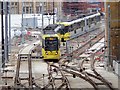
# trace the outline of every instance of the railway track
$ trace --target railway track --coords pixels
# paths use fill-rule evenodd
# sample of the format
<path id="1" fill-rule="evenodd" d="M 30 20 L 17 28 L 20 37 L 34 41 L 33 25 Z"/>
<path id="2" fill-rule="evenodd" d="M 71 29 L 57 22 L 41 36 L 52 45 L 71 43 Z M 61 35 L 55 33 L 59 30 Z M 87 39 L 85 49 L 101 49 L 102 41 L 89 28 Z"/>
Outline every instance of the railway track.
<path id="1" fill-rule="evenodd" d="M 51 81 L 53 84 L 52 84 L 49 82 L 47 86 L 46 87 L 50 86 L 51 85 L 52 85 L 52 88 L 55 89 L 56 89 L 55 82 L 57 79 L 53 78 L 52 74 L 57 71 L 58 74 L 58 71 L 63 72 L 63 71 L 73 75 L 74 77 L 74 75 L 86 81 L 93 86 L 95 90 L 98 90 L 98 83 L 94 82 L 95 81 L 91 79 L 90 75 L 94 77 L 95 77 L 95 78 L 100 80 L 107 86 L 109 85 L 107 81 L 104 79 L 104 81 L 101 80 L 101 78 L 99 78 L 99 77 L 92 74 L 92 75 L 84 71 L 84 68 L 81 68 L 80 70 L 72 68 L 72 67 L 66 65 L 62 65 L 64 64 L 66 60 L 64 60 L 64 56 L 65 58 L 66 56 L 65 54 L 61 59 L 59 65 L 49 64 L 48 65 L 49 81 Z M 74 58 L 79 57 L 79 55 L 83 53 L 84 51 L 85 53 L 85 50 L 91 47 L 89 44 L 90 42 L 94 41 L 93 45 L 99 41 L 100 39 L 104 37 L 104 31 L 100 32 L 96 35 L 96 36 L 89 40 L 83 45 L 77 49 L 72 52 L 68 54 L 68 56 L 72 54 L 74 57 Z M 66 85 L 66 88 L 68 85 L 70 90 L 71 89 L 70 87 L 70 83 L 68 82 L 65 84 L 65 82 L 62 82 L 61 87 L 62 89 L 62 86 Z M 61 76 L 66 79 L 67 80 L 65 80 L 61 78 L 61 80 L 67 81 L 69 81 L 65 75 L 66 74 L 62 74 Z M 112 87 L 113 86 L 109 87 L 111 90 L 113 90 Z M 74 40 L 72 39 L 74 38 L 70 39 L 70 40 Z M 93 32 L 92 30 L 91 32 Z M 88 34 L 87 32 L 86 34 Z M 53 72 L 50 72 L 51 71 Z"/>
<path id="2" fill-rule="evenodd" d="M 103 85 L 107 87 L 105 88 L 108 90 L 115 90 L 110 82 L 103 77 L 101 77 L 103 76 L 99 74 L 95 69 L 94 65 L 96 60 L 94 59 L 92 59 L 90 64 L 92 68 L 91 67 L 91 71 L 93 71 L 93 73 L 87 72 L 84 66 L 83 66 L 86 59 L 83 59 L 81 64 L 80 68 L 72 66 L 69 66 L 69 64 L 59 62 L 59 65 L 53 64 L 55 63 L 50 64 L 49 69 L 53 69 L 51 71 L 55 72 L 54 71 L 56 70 L 58 74 L 58 70 L 62 71 L 63 72 L 69 73 L 70 74 L 74 76 L 72 77 L 76 77 L 76 76 L 84 80 L 90 84 L 91 85 L 92 85 L 95 90 L 98 90 L 104 88 L 100 86 L 102 85 L 103 87 Z M 65 73 L 64 76 L 61 77 L 67 78 L 65 75 Z M 67 85 L 70 85 L 70 83 L 67 83 Z M 55 83 L 55 78 L 54 81 Z M 69 81 L 68 78 L 67 80 Z M 62 84 L 64 84 L 63 82 Z M 69 89 L 71 89 L 70 87 Z"/>
<path id="3" fill-rule="evenodd" d="M 34 49 L 36 48 L 40 41 L 38 41 L 34 43 L 23 48 L 19 51 L 17 63 L 16 72 L 14 83 L 14 88 L 17 89 L 25 87 L 23 88 L 27 87 L 25 86 L 20 82 L 27 80 L 28 82 L 28 88 L 31 89 L 33 88 L 33 85 L 40 88 L 35 82 L 34 84 L 34 77 L 32 75 L 32 61 L 31 63 L 32 58 L 32 54 Z M 28 73 L 27 77 L 22 78 L 24 77 L 20 77 L 20 68 L 22 59 L 23 60 L 27 60 L 28 62 L 28 71 L 27 75 Z"/>
<path id="4" fill-rule="evenodd" d="M 82 53 L 86 51 L 86 49 L 90 48 L 91 47 L 90 43 L 93 42 L 92 45 L 93 45 L 103 38 L 104 36 L 104 31 L 100 32 L 97 34 L 97 35 L 90 39 L 86 41 L 83 45 L 69 53 L 67 52 L 69 51 L 66 51 L 66 55 L 65 53 L 61 58 L 61 60 L 67 57 L 67 58 L 72 57 L 77 59 L 78 58 L 79 60 L 79 57 Z M 81 36 L 81 38 L 82 38 L 82 37 Z"/>
<path id="5" fill-rule="evenodd" d="M 40 49 L 42 47 L 38 44 L 42 44 L 40 42 L 40 40 L 39 40 L 35 42 L 30 45 L 28 45 L 24 47 L 19 51 L 18 55 L 20 55 L 21 60 L 29 60 L 27 58 L 28 56 L 26 55 L 31 54 L 31 57 L 32 59 L 37 58 L 42 58 L 40 56 L 36 56 L 32 54 L 35 53 L 36 49 Z"/>
<path id="6" fill-rule="evenodd" d="M 67 56 L 65 55 L 61 58 L 61 59 L 59 63 L 59 65 L 52 64 L 48 67 L 51 67 L 49 68 L 54 67 L 54 69 L 58 69 L 65 72 L 74 75 L 72 76 L 76 76 L 86 81 L 90 84 L 92 85 L 95 90 L 99 90 L 101 88 L 100 85 L 102 85 L 107 86 L 105 87 L 110 89 L 108 90 L 114 90 L 114 87 L 113 89 L 112 84 L 103 77 L 96 71 L 94 66 L 95 62 L 95 60 L 93 57 L 90 64 L 91 68 L 92 66 L 91 71 L 93 71 L 93 74 L 90 73 L 85 70 L 85 67 L 83 67 L 84 63 L 86 60 L 87 59 L 83 59 L 81 62 L 80 67 L 79 69 L 75 67 L 69 66 L 68 67 L 69 63 L 66 64 L 67 61 L 63 58 Z M 84 51 L 92 46 L 88 45 L 90 44 L 90 42 L 94 41 L 93 45 L 103 38 L 104 36 L 104 31 L 101 32 L 97 35 L 91 39 L 89 40 L 83 45 L 77 49 L 72 52 L 68 54 L 67 55 L 70 56 L 72 54 L 74 57 L 75 58 L 79 57 L 83 52 L 86 52 Z M 96 79 L 99 81 L 101 81 L 101 83 L 94 81 L 95 78 Z M 65 77 L 64 75 L 63 77 Z M 94 79 L 92 79 L 93 77 Z M 68 85 L 70 85 L 69 83 Z"/>
<path id="7" fill-rule="evenodd" d="M 49 88 L 51 86 L 52 86 L 52 90 L 59 90 L 63 88 L 63 87 L 67 89 L 67 90 L 71 90 L 70 84 L 69 81 L 63 72 L 60 68 L 54 68 L 50 65 L 54 65 L 50 63 L 46 63 L 48 64 L 48 72 L 49 78 L 48 76 L 49 81 L 48 84 L 43 87 L 44 90 L 45 88 L 45 90 Z M 60 81 L 62 82 L 58 85 L 56 85 L 55 81 Z M 59 74 L 58 75 L 58 73 L 59 73 Z"/>
<path id="8" fill-rule="evenodd" d="M 90 47 L 95 44 L 98 39 L 95 40 L 95 38 L 100 37 L 98 35 L 102 33 L 102 31 L 104 35 L 104 28 L 103 30 L 104 26 L 103 24 L 99 24 L 102 26 L 98 26 L 94 28 L 92 29 L 94 30 L 91 30 L 88 32 L 83 33 L 78 36 L 79 35 L 77 35 L 73 37 L 69 40 L 66 42 L 66 47 L 63 47 L 67 49 L 64 49 L 64 51 L 65 52 L 62 56 L 61 59 L 64 58 L 68 58 L 65 56 L 68 56 L 70 58 L 73 53 L 76 54 L 77 50 L 79 50 L 81 47 L 82 52 L 81 50 L 80 54 L 84 52 L 84 51 Z"/>
<path id="9" fill-rule="evenodd" d="M 99 85 L 104 85 L 110 89 L 110 90 L 114 90 L 111 84 L 105 79 L 95 70 L 95 65 L 94 67 L 95 61 L 96 60 L 91 60 L 92 63 L 91 64 L 92 70 L 94 74 L 88 73 L 90 72 L 85 71 L 84 63 L 85 59 L 81 62 L 81 64 L 80 68 L 73 67 L 68 64 L 66 64 L 66 59 L 65 61 L 64 57 L 70 57 L 68 56 L 73 55 L 74 58 L 79 58 L 79 55 L 83 53 L 87 49 L 91 47 L 89 44 L 90 44 L 90 42 L 94 41 L 93 45 L 94 44 L 100 40 L 100 39 L 104 37 L 104 32 L 105 31 L 101 32 L 94 37 L 86 41 L 83 45 L 72 52 L 66 55 L 63 55 L 61 58 L 60 62 L 58 64 L 50 63 L 47 62 L 48 66 L 48 83 L 41 88 L 42 87 L 36 84 L 38 83 L 35 83 L 35 80 L 33 76 L 32 75 L 32 67 L 31 60 L 33 59 L 32 54 L 37 46 L 38 44 L 38 42 L 33 44 L 32 46 L 24 47 L 24 48 L 20 50 L 18 57 L 17 65 L 16 70 L 16 74 L 14 84 L 14 88 L 17 89 L 22 88 L 26 88 L 26 87 L 23 82 L 21 84 L 22 80 L 26 80 L 28 81 L 28 85 L 27 89 L 28 88 L 32 90 L 35 86 L 36 87 L 40 89 L 45 90 L 51 88 L 54 90 L 59 90 L 63 88 L 68 89 L 66 90 L 71 90 L 71 86 L 69 80 L 66 75 L 67 72 L 75 77 L 76 76 L 86 81 L 91 85 L 92 85 L 95 90 L 99 90 Z M 24 78 L 20 77 L 20 64 L 22 60 L 27 60 L 28 62 L 28 77 Z M 102 82 L 103 83 L 98 83 L 94 81 L 91 77 L 92 77 Z M 90 31 L 89 33 L 84 34 L 79 37 L 81 37 L 85 35 L 87 35 L 91 32 L 93 32 L 94 31 Z M 62 82 L 59 85 L 55 83 L 59 82 L 57 81 Z M 72 39 L 69 40 L 73 40 L 73 37 Z M 75 41 L 75 38 L 74 39 Z"/>

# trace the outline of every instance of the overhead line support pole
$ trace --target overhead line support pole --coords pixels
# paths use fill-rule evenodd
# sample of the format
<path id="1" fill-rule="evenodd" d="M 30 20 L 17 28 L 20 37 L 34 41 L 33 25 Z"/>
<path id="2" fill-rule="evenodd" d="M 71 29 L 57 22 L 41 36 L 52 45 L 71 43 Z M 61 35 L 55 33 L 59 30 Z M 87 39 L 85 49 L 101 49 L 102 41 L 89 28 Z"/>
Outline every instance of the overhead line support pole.
<path id="1" fill-rule="evenodd" d="M 55 23 L 54 12 L 54 0 L 53 1 L 53 25 Z"/>
<path id="2" fill-rule="evenodd" d="M 2 67 L 3 69 L 5 65 L 5 61 L 4 50 L 4 28 L 3 15 L 3 2 L 1 2 L 1 32 L 2 36 L 1 34 L 2 44 Z"/>
<path id="3" fill-rule="evenodd" d="M 107 6 L 108 10 L 108 23 L 107 21 L 108 25 L 107 27 L 108 31 L 108 62 L 107 63 L 108 69 L 111 69 L 112 68 L 112 64 L 111 53 L 111 32 L 110 23 L 111 19 L 110 10 L 110 5 Z"/>
<path id="4" fill-rule="evenodd" d="M 8 62 L 8 2 L 6 2 L 5 5 L 5 62 Z"/>

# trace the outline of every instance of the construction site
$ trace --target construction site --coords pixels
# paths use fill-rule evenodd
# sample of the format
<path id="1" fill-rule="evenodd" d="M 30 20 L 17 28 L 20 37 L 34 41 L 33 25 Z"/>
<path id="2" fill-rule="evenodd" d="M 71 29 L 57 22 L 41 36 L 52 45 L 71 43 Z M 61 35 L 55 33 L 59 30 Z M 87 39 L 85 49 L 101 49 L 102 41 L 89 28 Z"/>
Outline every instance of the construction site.
<path id="1" fill-rule="evenodd" d="M 3 10 L 7 10 L 7 6 L 8 2 L 4 2 L 0 1 L 1 7 L 1 40 L 0 49 L 1 53 L 0 62 L 0 90 L 22 90 L 26 89 L 35 90 L 64 90 L 62 89 L 69 90 L 112 90 L 120 90 L 120 85 L 119 87 L 120 79 L 120 20 L 120 1 L 115 1 L 111 2 L 108 0 L 104 4 L 104 13 L 102 7 L 100 12 L 97 8 L 96 12 L 88 14 L 86 10 L 88 8 L 88 4 L 85 2 L 80 2 L 79 1 L 80 5 L 84 4 L 81 10 L 77 2 L 74 1 L 75 7 L 72 4 L 72 2 L 67 2 L 63 3 L 63 7 L 59 1 L 58 13 L 50 16 L 48 13 L 43 13 L 43 5 L 42 8 L 42 13 L 41 15 L 33 13 L 33 15 L 27 14 L 15 15 L 17 16 L 11 14 L 11 20 L 17 21 L 14 24 L 20 26 L 20 29 L 16 28 L 13 30 L 14 36 L 10 41 L 7 36 L 12 37 L 7 31 L 10 24 L 8 19 L 9 13 L 7 13 Z M 78 7 L 78 12 L 74 16 L 75 9 L 74 8 Z M 92 3 L 91 7 L 95 9 L 95 4 Z M 55 33 L 51 34 L 50 30 L 55 31 Z M 72 9 L 67 11 L 67 7 L 72 8 Z M 56 41 L 54 41 L 54 37 L 59 39 Z M 82 12 L 84 12 L 79 16 L 78 18 L 78 14 Z M 33 18 L 33 23 L 32 20 L 31 22 L 29 18 Z M 20 19 L 22 24 L 18 24 Z M 46 32 L 48 28 L 50 33 Z M 54 4 L 52 1 L 52 5 L 54 6 Z M 64 6 L 65 10 L 61 9 L 63 8 Z M 63 16 L 60 16 L 62 12 Z M 100 7 L 103 3 L 99 5 Z M 29 26 L 26 30 L 25 28 Z M 54 7 L 50 10 L 53 10 Z M 72 11 L 70 15 L 70 11 Z M 27 25 L 26 27 L 23 25 Z M 21 29 L 21 31 L 17 30 Z"/>

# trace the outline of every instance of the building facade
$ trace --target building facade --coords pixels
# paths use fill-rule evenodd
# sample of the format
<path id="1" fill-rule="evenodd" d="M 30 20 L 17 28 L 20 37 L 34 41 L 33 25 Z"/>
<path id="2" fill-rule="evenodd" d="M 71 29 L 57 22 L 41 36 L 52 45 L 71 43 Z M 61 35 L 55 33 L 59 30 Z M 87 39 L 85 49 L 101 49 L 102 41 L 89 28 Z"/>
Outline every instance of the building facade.
<path id="1" fill-rule="evenodd" d="M 10 2 L 10 9 L 12 14 L 21 14 L 23 9 L 23 13 L 26 14 L 37 13 L 41 13 L 42 11 L 42 3 L 45 9 L 46 7 L 46 3 L 38 2 Z"/>
<path id="2" fill-rule="evenodd" d="M 97 11 L 98 10 L 103 11 L 104 9 L 104 2 L 78 2 L 80 1 L 76 2 L 66 2 L 66 0 L 65 1 L 64 3 L 63 1 L 63 13 L 66 15 L 70 15 L 68 14 L 72 15 L 76 15 L 90 13 L 92 11 Z"/>
<path id="3" fill-rule="evenodd" d="M 53 7 L 56 8 L 57 8 L 57 2 L 52 3 L 54 2 L 42 2 L 36 1 L 38 2 L 35 1 L 31 2 L 27 1 L 29 2 L 24 1 L 26 2 L 21 2 L 21 0 L 18 0 L 18 2 L 9 2 L 8 8 L 9 6 L 10 8 L 10 13 L 13 14 L 21 14 L 22 13 L 22 9 L 24 14 L 28 14 L 37 13 L 37 14 L 42 13 L 42 5 L 43 5 L 44 11 L 43 12 L 49 12 L 47 13 L 52 12 L 53 12 Z M 4 6 L 5 8 L 5 3 Z"/>
<path id="4" fill-rule="evenodd" d="M 87 9 L 87 2 L 63 2 L 63 11 L 65 15 L 66 15 L 70 14 L 73 15 L 81 13 L 86 13 Z"/>

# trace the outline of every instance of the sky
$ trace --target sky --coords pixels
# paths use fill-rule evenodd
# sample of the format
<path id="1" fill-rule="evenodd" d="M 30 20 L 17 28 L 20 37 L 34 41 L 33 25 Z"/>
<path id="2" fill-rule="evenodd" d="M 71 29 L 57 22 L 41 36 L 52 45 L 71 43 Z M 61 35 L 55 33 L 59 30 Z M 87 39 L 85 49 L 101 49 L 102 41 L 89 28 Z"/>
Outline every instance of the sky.
<path id="1" fill-rule="evenodd" d="M 20 14 L 12 14 L 11 17 L 11 34 L 12 38 L 14 35 L 14 31 L 16 28 L 18 31 L 21 26 L 22 19 L 22 15 Z M 37 17 L 38 27 L 41 27 L 42 25 L 42 15 L 38 14 L 40 15 L 36 14 L 35 15 L 36 19 Z M 49 24 L 48 17 L 50 16 L 44 15 L 44 27 L 48 25 Z M 23 18 L 32 18 L 35 16 L 32 14 L 24 14 Z M 1 41 L 1 14 L 0 16 L 0 43 Z M 50 22 L 52 25 L 53 21 L 52 18 L 54 17 L 51 16 Z M 5 22 L 4 25 L 5 27 Z M 5 16 L 4 17 L 5 19 Z M 55 19 L 56 19 L 56 18 L 55 17 Z M 4 21 L 5 21 L 5 20 L 4 19 Z M 9 23 L 8 22 L 8 24 L 9 24 Z M 9 27 L 8 26 L 8 28 L 9 28 Z"/>

